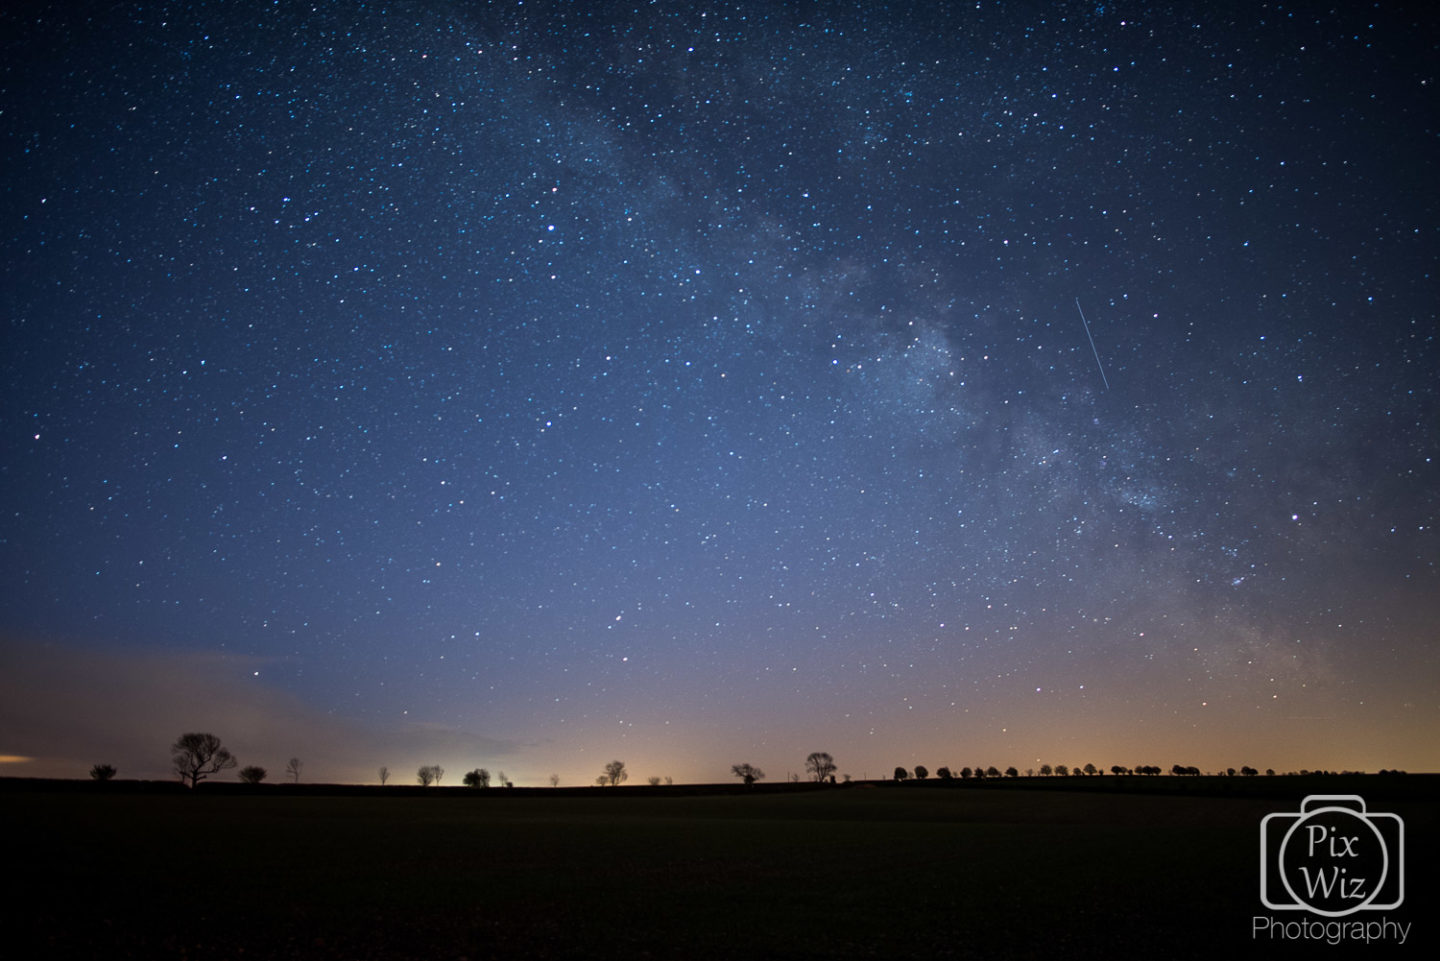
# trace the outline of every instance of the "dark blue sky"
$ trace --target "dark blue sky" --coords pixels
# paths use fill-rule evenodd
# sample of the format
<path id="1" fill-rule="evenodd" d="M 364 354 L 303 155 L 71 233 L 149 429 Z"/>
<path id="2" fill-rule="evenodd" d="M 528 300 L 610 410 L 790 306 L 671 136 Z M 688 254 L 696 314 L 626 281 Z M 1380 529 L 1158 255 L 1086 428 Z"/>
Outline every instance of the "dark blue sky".
<path id="1" fill-rule="evenodd" d="M 183 3 L 23 4 L 0 15 L 4 363 L 0 639 L 7 674 L 0 742 L 10 773 L 82 773 L 95 760 L 158 776 L 180 730 L 215 730 L 247 764 L 305 756 L 316 779 L 367 780 L 377 766 L 504 767 L 517 783 L 587 782 L 614 756 L 638 773 L 711 781 L 745 759 L 778 776 L 825 749 L 853 776 L 907 766 L 1067 763 L 1435 769 L 1437 737 L 1437 199 L 1435 18 L 1386 6 L 1015 4 L 320 4 Z"/>

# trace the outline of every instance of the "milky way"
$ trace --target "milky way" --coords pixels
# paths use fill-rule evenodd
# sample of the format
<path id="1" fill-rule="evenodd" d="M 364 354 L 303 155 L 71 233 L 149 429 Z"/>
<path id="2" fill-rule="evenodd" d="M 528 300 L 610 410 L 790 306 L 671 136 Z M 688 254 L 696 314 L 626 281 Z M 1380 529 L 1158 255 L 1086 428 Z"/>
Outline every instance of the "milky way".
<path id="1" fill-rule="evenodd" d="M 5 323 L 0 633 L 9 676 L 0 753 L 31 758 L 4 771 L 64 773 L 116 759 L 124 775 L 161 774 L 177 727 L 217 730 L 246 762 L 303 752 L 316 779 L 367 780 L 378 764 L 506 765 L 516 783 L 589 781 L 614 756 L 641 773 L 717 781 L 748 760 L 779 776 L 822 748 L 855 777 L 903 764 L 1136 763 L 1426 769 L 1437 763 L 1437 304 L 1436 34 L 1431 22 L 1389 11 L 1208 3 L 1203 11 L 1086 4 L 474 4 L 184 3 L 30 8 L 0 14 Z M 162 706 L 178 687 L 208 691 L 182 711 Z"/>

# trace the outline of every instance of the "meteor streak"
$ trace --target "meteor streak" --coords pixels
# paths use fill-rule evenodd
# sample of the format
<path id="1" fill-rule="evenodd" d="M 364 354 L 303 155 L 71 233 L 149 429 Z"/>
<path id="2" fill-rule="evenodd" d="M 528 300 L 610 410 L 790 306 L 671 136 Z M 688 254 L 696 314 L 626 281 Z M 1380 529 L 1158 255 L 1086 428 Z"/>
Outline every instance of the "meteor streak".
<path id="1" fill-rule="evenodd" d="M 1086 333 L 1100 373 L 1105 387 L 1108 391 L 1108 380 L 1105 374 L 1092 335 L 1077 296 L 1075 302 L 1081 318 Z"/>

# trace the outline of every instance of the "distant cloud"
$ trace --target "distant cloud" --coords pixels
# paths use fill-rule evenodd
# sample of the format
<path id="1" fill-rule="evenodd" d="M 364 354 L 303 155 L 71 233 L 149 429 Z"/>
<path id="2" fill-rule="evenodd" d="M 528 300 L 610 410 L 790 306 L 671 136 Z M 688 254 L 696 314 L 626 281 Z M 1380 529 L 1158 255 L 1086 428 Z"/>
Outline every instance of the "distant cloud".
<path id="1" fill-rule="evenodd" d="M 63 645 L 6 641 L 0 648 L 0 762 L 6 776 L 85 777 L 93 763 L 114 763 L 122 778 L 169 779 L 169 745 L 186 730 L 216 733 L 243 764 L 261 764 L 278 775 L 289 756 L 303 759 L 305 780 L 343 782 L 374 781 L 377 767 L 387 763 L 401 780 L 412 765 L 492 760 L 518 752 L 520 744 L 442 725 L 406 722 L 383 727 L 319 710 L 264 681 L 265 668 L 274 664 L 261 658 L 219 653 L 150 649 L 125 653 Z"/>

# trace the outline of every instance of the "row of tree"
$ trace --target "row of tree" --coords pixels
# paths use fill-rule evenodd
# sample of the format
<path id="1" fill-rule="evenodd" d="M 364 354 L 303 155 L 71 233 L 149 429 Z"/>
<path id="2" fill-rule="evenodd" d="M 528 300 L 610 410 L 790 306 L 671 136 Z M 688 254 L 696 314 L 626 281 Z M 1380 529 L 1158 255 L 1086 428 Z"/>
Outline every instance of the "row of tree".
<path id="1" fill-rule="evenodd" d="M 171 747 L 173 771 L 192 788 L 207 777 L 238 766 L 237 760 L 215 735 L 207 733 L 183 733 Z M 1015 778 L 1022 776 L 1014 765 L 1001 772 L 996 766 L 978 767 L 953 771 L 946 765 L 934 771 L 940 780 Z M 808 776 L 819 783 L 835 783 L 837 766 L 831 754 L 817 751 L 806 756 L 804 768 Z M 1027 769 L 1024 776 L 1096 776 L 1105 772 L 1089 763 L 1072 768 L 1063 764 L 1042 764 L 1039 769 Z M 602 786 L 618 786 L 629 778 L 623 761 L 615 760 L 606 764 L 595 783 Z M 748 786 L 766 777 L 764 770 L 745 761 L 731 766 L 731 772 Z M 446 770 L 435 764 L 420 766 L 415 779 L 422 786 L 440 785 Z M 1164 772 L 1157 765 L 1110 766 L 1112 775 L 1156 776 Z M 477 768 L 464 774 L 463 782 L 467 787 L 489 788 L 493 779 L 486 768 Z M 892 774 L 896 781 L 928 779 L 931 771 L 922 764 L 910 769 L 898 765 Z M 268 776 L 265 768 L 253 765 L 239 769 L 238 776 L 245 783 L 258 784 Z M 99 781 L 111 780 L 118 772 L 111 764 L 95 764 L 89 775 Z M 285 774 L 298 784 L 303 765 L 299 757 L 291 757 L 285 766 Z M 1200 776 L 1199 767 L 1174 764 L 1169 773 L 1176 776 Z M 1229 768 L 1222 772 L 1229 776 L 1256 776 L 1261 772 L 1247 765 L 1239 769 Z M 674 783 L 670 777 L 651 776 L 647 781 L 653 786 Z M 500 786 L 514 787 L 503 771 L 499 771 L 493 781 Z M 387 766 L 378 769 L 380 784 L 385 785 L 391 776 Z M 550 775 L 551 786 L 559 786 L 559 774 Z M 1322 774 L 1330 772 L 1302 770 L 1299 774 Z M 1384 775 L 1405 773 L 1398 771 L 1380 771 Z M 1269 768 L 1263 773 L 1272 777 L 1276 772 Z"/>
<path id="2" fill-rule="evenodd" d="M 1104 771 L 1087 762 L 1084 766 L 1069 767 L 1063 764 L 1054 765 L 1044 764 L 1038 769 L 1028 769 L 1023 773 L 1027 777 L 1040 777 L 1092 776 L 1103 775 Z M 1009 767 L 1002 773 L 996 766 L 983 767 L 978 766 L 973 769 L 968 767 L 961 768 L 957 775 L 960 779 L 1018 778 L 1022 773 L 1014 766 Z M 1140 765 L 1130 768 L 1120 765 L 1111 765 L 1110 772 L 1115 776 L 1130 775 L 1155 776 L 1162 774 L 1162 768 L 1155 765 Z M 1202 772 L 1198 767 L 1175 764 L 1169 771 L 1176 776 L 1199 776 Z M 1238 772 L 1233 768 L 1226 769 L 1223 773 L 1229 776 L 1255 776 L 1260 773 L 1257 769 L 1244 765 Z M 912 778 L 912 772 L 901 766 L 896 766 L 893 776 L 896 781 L 903 781 Z M 929 777 L 929 770 L 923 765 L 917 765 L 913 770 L 913 778 L 923 780 Z M 937 777 L 943 780 L 957 776 L 947 767 L 941 767 L 935 772 Z M 1265 773 L 1272 776 L 1276 773 L 1274 769 L 1267 769 Z"/>

